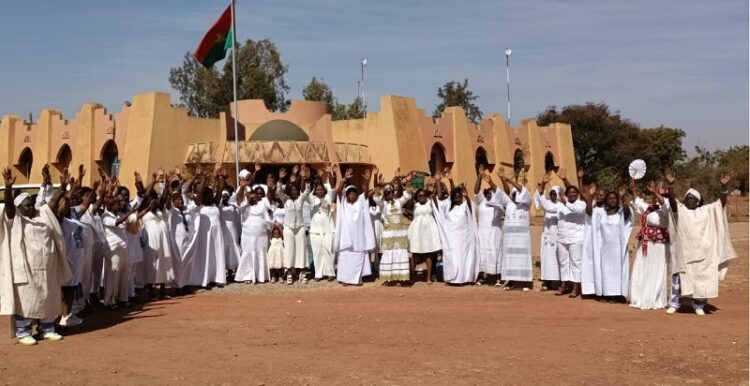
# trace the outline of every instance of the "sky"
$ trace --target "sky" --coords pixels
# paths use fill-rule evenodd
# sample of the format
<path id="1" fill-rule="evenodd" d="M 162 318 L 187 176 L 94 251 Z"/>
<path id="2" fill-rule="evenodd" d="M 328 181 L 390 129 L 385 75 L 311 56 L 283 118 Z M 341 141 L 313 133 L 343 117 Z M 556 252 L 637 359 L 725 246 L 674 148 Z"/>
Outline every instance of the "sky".
<path id="1" fill-rule="evenodd" d="M 482 112 L 506 114 L 505 49 L 510 48 L 511 116 L 514 127 L 523 117 L 533 117 L 547 107 L 601 101 L 643 127 L 667 126 L 682 128 L 687 134 L 684 146 L 688 151 L 697 145 L 712 149 L 748 143 L 748 1 L 662 0 L 607 1 L 603 0 L 466 1 L 422 0 L 399 1 L 271 0 L 237 1 L 237 40 L 268 38 L 275 42 L 289 71 L 285 77 L 291 89 L 288 98 L 301 100 L 301 90 L 314 76 L 326 80 L 340 102 L 350 103 L 356 95 L 361 59 L 366 57 L 365 88 L 369 111 L 379 111 L 379 97 L 388 94 L 412 97 L 430 115 L 437 103 L 436 88 L 449 81 L 467 79 Z M 135 94 L 150 91 L 169 91 L 175 104 L 179 97 L 168 83 L 169 68 L 179 66 L 185 53 L 194 50 L 206 31 L 225 8 L 229 1 L 200 0 L 56 1 L 1 0 L 0 35 L 0 114 L 37 115 L 45 107 L 60 109 L 65 117 L 72 117 L 86 101 L 102 103 L 112 113 Z"/>

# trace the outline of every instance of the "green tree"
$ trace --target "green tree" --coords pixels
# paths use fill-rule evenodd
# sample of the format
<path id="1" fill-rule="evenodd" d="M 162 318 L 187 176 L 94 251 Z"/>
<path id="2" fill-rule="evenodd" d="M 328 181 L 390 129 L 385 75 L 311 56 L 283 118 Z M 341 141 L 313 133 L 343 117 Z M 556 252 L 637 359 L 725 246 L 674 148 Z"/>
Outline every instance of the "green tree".
<path id="1" fill-rule="evenodd" d="M 478 98 L 469 88 L 469 84 L 468 79 L 464 79 L 463 83 L 452 81 L 448 82 L 437 90 L 437 95 L 440 100 L 433 113 L 433 118 L 439 118 L 446 108 L 456 106 L 462 107 L 468 119 L 475 123 L 479 123 L 482 118 L 482 112 L 475 103 Z"/>
<path id="2" fill-rule="evenodd" d="M 322 78 L 319 80 L 314 76 L 311 81 L 302 91 L 303 99 L 310 101 L 317 101 L 326 102 L 329 113 L 333 113 L 335 106 L 335 99 L 332 91 L 329 85 L 326 84 Z"/>
<path id="3" fill-rule="evenodd" d="M 731 183 L 738 189 L 743 196 L 748 194 L 749 173 L 748 169 L 748 165 L 750 161 L 750 147 L 747 145 L 733 146 L 726 150 L 719 150 L 715 151 L 716 159 L 721 172 L 732 174 L 735 181 Z"/>
<path id="4" fill-rule="evenodd" d="M 642 147 L 644 154 L 641 158 L 645 160 L 648 166 L 645 180 L 657 179 L 661 178 L 665 170 L 673 167 L 686 159 L 686 154 L 682 146 L 682 142 L 685 137 L 685 132 L 678 128 L 672 128 L 661 125 L 658 127 L 645 129 L 641 130 L 643 143 Z"/>
<path id="5" fill-rule="evenodd" d="M 637 124 L 620 116 L 619 112 L 612 112 L 607 104 L 589 102 L 583 105 L 568 105 L 559 110 L 554 106 L 548 108 L 537 116 L 536 120 L 539 125 L 544 126 L 557 122 L 571 124 L 575 156 L 577 165 L 586 171 L 585 183 L 595 182 L 604 187 L 612 189 L 617 185 L 625 183 L 629 177 L 627 166 L 632 160 L 643 157 L 646 146 L 644 146 L 644 136 Z"/>
<path id="6" fill-rule="evenodd" d="M 249 40 L 237 46 L 237 75 L 238 99 L 263 99 L 268 110 L 277 111 L 285 111 L 290 103 L 285 96 L 290 91 L 284 77 L 288 70 L 281 60 L 280 54 L 274 43 L 267 39 L 257 41 Z M 183 59 L 182 66 L 170 69 L 169 81 L 173 88 L 179 92 L 180 100 L 192 115 L 202 117 L 217 117 L 221 111 L 228 112 L 233 95 L 232 65 L 231 58 L 225 61 L 224 68 L 220 72 L 214 68 L 206 69 L 193 58 L 192 54 L 188 52 Z"/>

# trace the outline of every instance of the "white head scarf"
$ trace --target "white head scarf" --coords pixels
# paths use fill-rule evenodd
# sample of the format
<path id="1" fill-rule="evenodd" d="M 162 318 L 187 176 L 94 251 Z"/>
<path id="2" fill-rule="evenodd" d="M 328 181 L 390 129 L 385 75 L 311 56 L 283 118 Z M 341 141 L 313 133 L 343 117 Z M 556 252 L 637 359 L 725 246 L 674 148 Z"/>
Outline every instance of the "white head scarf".
<path id="1" fill-rule="evenodd" d="M 551 191 L 555 191 L 556 192 L 558 196 L 560 196 L 562 192 L 562 189 L 558 186 L 556 185 L 551 187 Z"/>
<path id="2" fill-rule="evenodd" d="M 14 199 L 14 206 L 18 207 L 19 206 L 22 204 L 25 199 L 30 197 L 31 196 L 27 193 L 24 192 L 20 194 Z"/>
<path id="3" fill-rule="evenodd" d="M 248 170 L 244 169 L 242 169 L 239 173 L 239 178 L 242 179 L 247 179 L 251 174 Z"/>
<path id="4" fill-rule="evenodd" d="M 697 198 L 700 202 L 701 199 L 701 195 L 696 189 L 692 188 L 690 188 L 685 194 L 685 198 L 690 194 Z"/>
<path id="5" fill-rule="evenodd" d="M 357 188 L 353 185 L 349 185 L 345 187 L 344 192 L 347 193 L 350 189 L 354 189 L 356 192 Z"/>

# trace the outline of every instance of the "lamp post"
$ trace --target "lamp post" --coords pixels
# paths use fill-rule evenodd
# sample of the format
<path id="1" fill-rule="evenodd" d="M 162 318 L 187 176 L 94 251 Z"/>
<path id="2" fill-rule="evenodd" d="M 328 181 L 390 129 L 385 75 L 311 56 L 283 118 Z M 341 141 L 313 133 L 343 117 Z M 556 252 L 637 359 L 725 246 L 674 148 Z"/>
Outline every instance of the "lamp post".
<path id="1" fill-rule="evenodd" d="M 508 125 L 510 128 L 511 122 L 510 98 L 510 90 L 509 59 L 512 53 L 512 49 L 506 49 L 505 53 L 506 55 L 506 77 L 507 99 L 507 115 Z"/>
<path id="2" fill-rule="evenodd" d="M 361 62 L 361 78 L 360 82 L 361 88 L 361 99 L 362 107 L 364 111 L 364 115 L 366 118 L 367 114 L 367 106 L 365 100 L 365 90 L 364 71 L 367 65 L 367 58 L 363 58 Z"/>

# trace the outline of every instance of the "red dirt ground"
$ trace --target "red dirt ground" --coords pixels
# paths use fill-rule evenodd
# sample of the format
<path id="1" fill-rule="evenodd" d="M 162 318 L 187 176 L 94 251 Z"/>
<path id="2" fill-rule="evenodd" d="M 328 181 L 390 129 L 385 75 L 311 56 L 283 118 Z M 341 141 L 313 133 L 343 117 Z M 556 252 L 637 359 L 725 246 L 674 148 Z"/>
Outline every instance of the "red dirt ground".
<path id="1" fill-rule="evenodd" d="M 418 283 L 413 288 L 383 287 L 373 283 L 357 288 L 327 285 L 311 288 L 277 285 L 253 286 L 233 285 L 225 289 L 177 299 L 154 302 L 125 314 L 101 311 L 87 316 L 85 324 L 67 331 L 62 342 L 42 342 L 36 347 L 22 347 L 9 340 L 0 344 L 0 384 L 11 385 L 153 384 L 186 385 L 368 384 L 373 385 L 440 384 L 466 385 L 489 384 L 664 384 L 748 384 L 748 223 L 733 223 L 731 229 L 738 257 L 721 287 L 721 297 L 710 302 L 715 311 L 702 318 L 686 312 L 670 316 L 661 311 L 640 311 L 624 305 L 555 297 L 550 292 L 505 292 L 493 287 L 451 287 Z M 1 319 L 0 331 L 7 331 L 7 319 Z"/>

